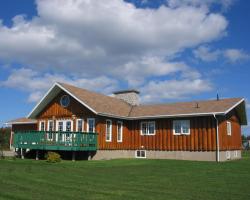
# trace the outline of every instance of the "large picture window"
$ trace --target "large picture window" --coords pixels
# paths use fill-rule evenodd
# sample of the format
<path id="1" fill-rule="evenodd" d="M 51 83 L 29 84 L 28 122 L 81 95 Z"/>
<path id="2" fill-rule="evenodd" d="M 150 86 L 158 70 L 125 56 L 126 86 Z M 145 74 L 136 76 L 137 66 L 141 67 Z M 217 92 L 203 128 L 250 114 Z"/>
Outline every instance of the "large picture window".
<path id="1" fill-rule="evenodd" d="M 155 135 L 155 122 L 153 121 L 150 121 L 146 122 L 141 122 L 141 135 Z"/>
<path id="2" fill-rule="evenodd" d="M 190 120 L 174 120 L 173 123 L 173 134 L 176 135 L 190 135 Z"/>
<path id="3" fill-rule="evenodd" d="M 112 121 L 110 120 L 106 120 L 106 140 L 107 142 L 111 142 L 112 140 Z"/>

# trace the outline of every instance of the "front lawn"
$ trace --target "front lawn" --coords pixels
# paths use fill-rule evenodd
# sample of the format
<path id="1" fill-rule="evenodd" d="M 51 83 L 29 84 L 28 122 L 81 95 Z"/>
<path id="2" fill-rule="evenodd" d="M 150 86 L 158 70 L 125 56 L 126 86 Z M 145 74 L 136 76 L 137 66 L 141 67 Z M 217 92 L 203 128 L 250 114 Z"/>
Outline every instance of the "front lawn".
<path id="1" fill-rule="evenodd" d="M 250 160 L 248 156 L 239 161 L 234 161 L 222 163 L 208 162 L 200 162 L 169 160 L 121 160 L 99 161 L 77 161 L 79 162 L 64 161 L 60 163 L 50 164 L 45 161 L 23 160 L 0 160 L 0 199 L 21 199 L 25 200 L 32 199 L 40 200 L 49 199 L 65 199 L 69 200 L 74 199 L 107 199 L 105 200 L 120 199 L 129 200 L 136 199 L 141 200 L 154 199 L 167 199 L 180 200 L 197 199 L 202 200 L 207 199 L 216 200 L 229 199 L 246 200 L 250 199 Z"/>

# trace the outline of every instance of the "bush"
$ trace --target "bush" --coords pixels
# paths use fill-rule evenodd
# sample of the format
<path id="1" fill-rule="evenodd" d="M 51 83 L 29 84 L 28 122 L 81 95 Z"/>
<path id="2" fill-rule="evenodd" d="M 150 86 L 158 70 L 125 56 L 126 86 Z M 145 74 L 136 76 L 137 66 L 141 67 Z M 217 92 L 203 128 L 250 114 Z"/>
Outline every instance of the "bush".
<path id="1" fill-rule="evenodd" d="M 48 152 L 48 155 L 47 153 L 46 158 L 47 162 L 54 163 L 62 161 L 61 160 L 61 158 L 60 154 L 59 154 L 55 152 Z"/>

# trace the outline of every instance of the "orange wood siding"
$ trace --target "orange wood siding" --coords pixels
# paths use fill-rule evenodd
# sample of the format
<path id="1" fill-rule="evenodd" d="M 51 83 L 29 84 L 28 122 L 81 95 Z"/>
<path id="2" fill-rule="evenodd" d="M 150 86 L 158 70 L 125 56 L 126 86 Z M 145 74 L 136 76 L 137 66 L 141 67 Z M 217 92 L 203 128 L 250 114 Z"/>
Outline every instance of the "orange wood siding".
<path id="1" fill-rule="evenodd" d="M 190 119 L 190 135 L 173 135 L 173 126 L 172 128 L 173 119 L 160 119 L 154 120 L 156 124 L 156 135 L 141 135 L 140 130 L 140 124 L 142 120 L 127 121 L 123 121 L 123 142 L 121 143 L 117 142 L 117 119 L 109 119 L 112 120 L 112 142 L 105 142 L 106 126 L 106 117 L 99 121 L 99 149 L 130 149 L 132 150 L 144 148 L 148 150 L 164 150 L 171 151 L 175 150 L 190 151 L 214 151 L 216 148 L 216 129 L 213 117 L 195 117 Z"/>
<path id="2" fill-rule="evenodd" d="M 242 148 L 241 145 L 242 144 L 241 137 L 241 128 L 240 124 L 239 119 L 237 116 L 236 112 L 232 111 L 234 112 L 229 113 L 229 115 L 224 118 L 222 118 L 220 119 L 219 128 L 220 138 L 219 136 L 220 142 L 220 150 L 239 150 Z M 231 122 L 231 136 L 227 134 L 227 121 Z"/>

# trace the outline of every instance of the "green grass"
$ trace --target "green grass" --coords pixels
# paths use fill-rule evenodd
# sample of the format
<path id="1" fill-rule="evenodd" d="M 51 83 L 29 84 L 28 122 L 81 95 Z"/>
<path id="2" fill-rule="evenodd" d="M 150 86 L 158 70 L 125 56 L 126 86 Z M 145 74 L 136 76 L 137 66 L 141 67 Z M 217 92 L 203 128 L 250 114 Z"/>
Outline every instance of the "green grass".
<path id="1" fill-rule="evenodd" d="M 241 160 L 222 163 L 208 162 L 179 161 L 175 160 L 121 160 L 99 161 L 79 161 L 74 163 L 70 161 L 64 161 L 60 163 L 50 164 L 44 161 L 24 160 L 0 160 L 0 199 L 21 199 L 25 200 L 32 199 L 54 199 L 69 199 L 108 199 L 106 200 L 118 199 L 130 200 L 137 199 L 141 200 L 154 199 L 169 199 L 180 200 L 197 199 L 202 200 L 207 199 L 216 200 L 229 199 L 246 200 L 250 199 L 250 159 L 248 154 Z"/>

